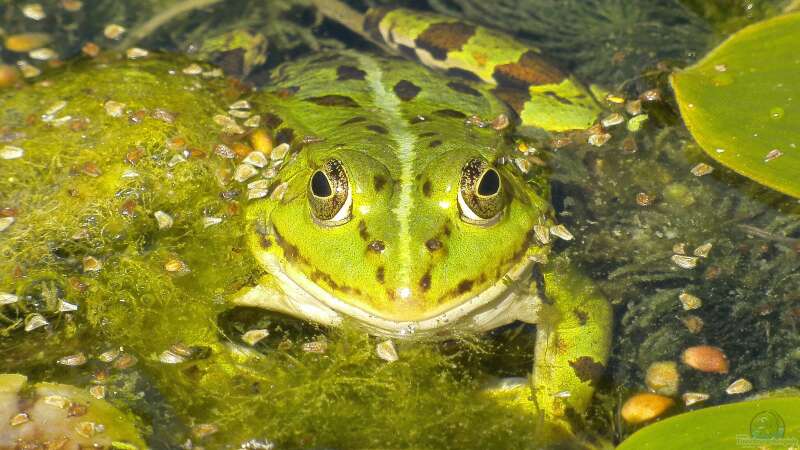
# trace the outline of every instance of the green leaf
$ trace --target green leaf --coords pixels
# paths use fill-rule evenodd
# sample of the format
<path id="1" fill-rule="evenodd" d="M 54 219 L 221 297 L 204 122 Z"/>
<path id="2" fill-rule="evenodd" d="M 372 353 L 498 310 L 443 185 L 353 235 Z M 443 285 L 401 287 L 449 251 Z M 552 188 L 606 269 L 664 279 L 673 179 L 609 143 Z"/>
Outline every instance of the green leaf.
<path id="1" fill-rule="evenodd" d="M 663 450 L 683 449 L 728 450 L 740 448 L 790 448 L 800 446 L 800 396 L 764 398 L 702 409 L 674 416 L 646 427 L 633 434 L 620 445 L 617 450 Z"/>
<path id="2" fill-rule="evenodd" d="M 762 184 L 795 197 L 800 197 L 800 52 L 800 14 L 795 13 L 778 17 L 749 26 L 736 33 L 695 65 L 673 75 L 671 80 L 683 118 L 697 142 L 710 156 L 731 169 Z"/>

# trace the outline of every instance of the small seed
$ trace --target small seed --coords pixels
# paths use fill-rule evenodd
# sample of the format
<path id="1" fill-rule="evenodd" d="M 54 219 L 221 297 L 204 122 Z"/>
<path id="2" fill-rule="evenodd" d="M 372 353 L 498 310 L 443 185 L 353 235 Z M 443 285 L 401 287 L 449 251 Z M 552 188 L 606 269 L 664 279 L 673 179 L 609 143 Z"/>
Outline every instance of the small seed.
<path id="1" fill-rule="evenodd" d="M 728 372 L 729 368 L 729 364 L 726 356 L 720 348 L 707 345 L 688 347 L 682 354 L 682 359 L 683 363 L 697 370 L 704 372 L 719 373 L 723 374 Z"/>
<path id="2" fill-rule="evenodd" d="M 117 24 L 110 24 L 104 27 L 104 36 L 109 39 L 116 40 L 120 39 L 122 35 L 126 32 L 125 28 Z"/>
<path id="3" fill-rule="evenodd" d="M 693 254 L 698 257 L 705 258 L 708 256 L 712 248 L 713 247 L 711 243 L 706 243 L 701 245 L 694 249 Z"/>
<path id="4" fill-rule="evenodd" d="M 28 4 L 23 6 L 22 11 L 24 16 L 30 19 L 37 21 L 44 19 L 46 15 L 43 8 L 40 4 Z"/>
<path id="5" fill-rule="evenodd" d="M 74 429 L 76 433 L 85 438 L 90 439 L 94 437 L 97 434 L 98 430 L 95 423 L 86 421 L 85 422 L 81 422 L 76 425 Z"/>
<path id="6" fill-rule="evenodd" d="M 174 352 L 170 350 L 167 350 L 162 352 L 159 356 L 159 361 L 166 364 L 177 364 L 182 363 L 186 361 L 185 357 Z"/>
<path id="7" fill-rule="evenodd" d="M 219 217 L 208 216 L 204 216 L 202 221 L 203 225 L 204 228 L 208 228 L 215 225 L 222 223 L 223 219 Z"/>
<path id="8" fill-rule="evenodd" d="M 65 410 L 71 405 L 71 401 L 67 398 L 63 396 L 55 395 L 44 396 L 43 400 L 44 404 Z"/>
<path id="9" fill-rule="evenodd" d="M 393 362 L 399 360 L 399 356 L 392 340 L 386 340 L 381 342 L 376 345 L 376 353 L 379 358 L 385 361 L 389 362 Z"/>
<path id="10" fill-rule="evenodd" d="M 695 176 L 700 177 L 712 173 L 714 169 L 707 164 L 703 163 L 699 163 L 691 169 L 691 173 Z"/>
<path id="11" fill-rule="evenodd" d="M 550 235 L 548 227 L 541 225 L 534 225 L 533 230 L 534 228 L 534 233 L 538 241 L 543 244 L 549 244 L 551 241 Z"/>
<path id="12" fill-rule="evenodd" d="M 26 317 L 24 330 L 27 332 L 29 332 L 44 326 L 48 325 L 49 323 L 42 315 L 37 313 L 33 313 Z"/>
<path id="13" fill-rule="evenodd" d="M 510 125 L 510 121 L 507 115 L 504 114 L 500 114 L 491 122 L 491 126 L 494 130 L 499 131 L 506 129 Z"/>
<path id="14" fill-rule="evenodd" d="M 10 426 L 15 427 L 21 425 L 30 421 L 30 416 L 26 413 L 18 413 L 11 418 L 9 422 Z"/>
<path id="15" fill-rule="evenodd" d="M 160 210 L 153 213 L 158 225 L 158 228 L 162 230 L 171 228 L 173 226 L 174 222 L 173 218 L 165 212 Z"/>
<path id="16" fill-rule="evenodd" d="M 257 115 L 254 115 L 249 118 L 243 123 L 245 127 L 252 128 L 256 128 L 260 126 L 261 120 L 261 116 Z"/>
<path id="17" fill-rule="evenodd" d="M 15 221 L 15 217 L 3 217 L 1 218 L 0 219 L 0 232 L 3 232 L 7 230 Z"/>
<path id="18" fill-rule="evenodd" d="M 105 398 L 106 394 L 106 387 L 101 385 L 94 385 L 96 386 L 92 386 L 89 390 L 90 395 L 91 395 L 96 399 L 101 399 Z"/>
<path id="19" fill-rule="evenodd" d="M 692 269 L 696 267 L 699 259 L 696 257 L 674 254 L 671 259 L 673 263 L 678 266 L 685 269 Z"/>
<path id="20" fill-rule="evenodd" d="M 39 48 L 29 52 L 29 58 L 39 61 L 47 61 L 58 58 L 58 54 L 53 50 L 49 48 Z"/>
<path id="21" fill-rule="evenodd" d="M 60 3 L 62 7 L 66 10 L 70 12 L 76 12 L 81 10 L 83 6 L 83 2 L 79 0 L 61 0 Z"/>
<path id="22" fill-rule="evenodd" d="M 269 161 L 265 155 L 260 151 L 251 151 L 247 156 L 242 162 L 253 166 L 257 168 L 262 168 L 268 165 Z"/>
<path id="23" fill-rule="evenodd" d="M 0 149 L 0 159 L 9 160 L 21 158 L 24 154 L 24 150 L 22 148 L 14 146 L 6 145 Z"/>
<path id="24" fill-rule="evenodd" d="M 251 107 L 250 103 L 246 100 L 239 100 L 229 105 L 229 109 L 240 110 L 247 110 L 251 109 Z"/>
<path id="25" fill-rule="evenodd" d="M 679 299 L 682 305 L 684 310 L 692 310 L 700 308 L 702 305 L 702 300 L 694 295 L 684 292 L 679 295 Z"/>
<path id="26" fill-rule="evenodd" d="M 42 73 L 40 69 L 23 60 L 21 60 L 16 62 L 19 69 L 22 73 L 25 78 L 33 78 L 38 76 Z"/>
<path id="27" fill-rule="evenodd" d="M 7 50 L 18 53 L 26 53 L 28 52 L 44 46 L 51 42 L 52 38 L 49 34 L 43 33 L 20 33 L 22 34 L 17 34 L 6 36 L 4 41 L 4 45 Z"/>
<path id="28" fill-rule="evenodd" d="M 57 364 L 68 366 L 80 366 L 86 363 L 87 359 L 84 353 L 81 352 L 76 354 L 63 357 L 57 360 Z"/>
<path id="29" fill-rule="evenodd" d="M 612 135 L 608 133 L 596 133 L 598 134 L 593 134 L 589 136 L 588 141 L 589 144 L 598 147 L 600 147 L 604 145 L 611 139 Z"/>
<path id="30" fill-rule="evenodd" d="M 570 241 L 574 239 L 574 237 L 571 233 L 563 224 L 558 224 L 560 225 L 551 226 L 549 230 L 552 235 L 566 241 Z"/>
<path id="31" fill-rule="evenodd" d="M 657 89 L 653 89 L 647 91 L 642 94 L 641 93 L 640 99 L 646 102 L 660 101 L 661 99 L 661 94 L 659 90 Z"/>
<path id="32" fill-rule="evenodd" d="M 626 111 L 632 116 L 638 115 L 642 113 L 642 104 L 641 100 L 637 99 L 638 100 L 633 100 L 626 103 Z"/>
<path id="33" fill-rule="evenodd" d="M 703 320 L 699 317 L 695 315 L 690 315 L 680 320 L 684 323 L 684 324 L 689 332 L 693 334 L 697 334 L 702 331 L 704 324 Z"/>
<path id="34" fill-rule="evenodd" d="M 187 75 L 198 75 L 202 73 L 202 67 L 195 63 L 193 63 L 182 69 L 182 73 L 186 74 Z"/>
<path id="35" fill-rule="evenodd" d="M 165 269 L 169 272 L 183 272 L 187 270 L 187 265 L 183 261 L 176 259 L 171 259 L 165 263 Z"/>
<path id="36" fill-rule="evenodd" d="M 143 58 L 148 56 L 149 52 L 143 48 L 134 47 L 127 50 L 126 53 L 127 58 L 133 60 Z"/>
<path id="37" fill-rule="evenodd" d="M 256 345 L 257 343 L 268 336 L 269 336 L 269 331 L 265 329 L 254 329 L 246 332 L 242 335 L 242 340 L 249 345 L 252 346 Z"/>
<path id="38" fill-rule="evenodd" d="M 94 272 L 98 271 L 102 269 L 102 264 L 99 260 L 92 256 L 87 256 L 83 258 L 83 272 Z"/>
<path id="39" fill-rule="evenodd" d="M 96 44 L 92 42 L 87 42 L 82 46 L 81 51 L 83 54 L 91 58 L 94 58 L 99 55 L 100 51 L 100 47 Z"/>
<path id="40" fill-rule="evenodd" d="M 751 382 L 744 378 L 740 378 L 735 381 L 729 385 L 726 389 L 726 393 L 730 395 L 740 394 L 748 392 L 752 390 L 753 386 Z"/>
<path id="41" fill-rule="evenodd" d="M 96 358 L 102 362 L 109 363 L 115 360 L 120 354 L 120 350 L 116 349 L 112 349 L 105 352 L 100 355 Z"/>
<path id="42" fill-rule="evenodd" d="M 280 160 L 284 159 L 290 149 L 289 143 L 283 143 L 273 148 L 270 156 L 273 161 Z"/>
<path id="43" fill-rule="evenodd" d="M 636 194 L 636 201 L 637 205 L 642 206 L 650 206 L 652 203 L 652 197 L 646 193 L 644 192 L 640 192 Z"/>
<path id="44" fill-rule="evenodd" d="M 138 362 L 137 358 L 129 354 L 123 353 L 113 362 L 112 367 L 116 369 L 120 369 L 120 370 L 129 368 L 134 366 Z"/>
<path id="45" fill-rule="evenodd" d="M 324 341 L 313 341 L 311 342 L 307 342 L 302 344 L 301 348 L 304 352 L 308 353 L 312 353 L 323 354 L 327 351 L 328 344 Z"/>
<path id="46" fill-rule="evenodd" d="M 250 165 L 246 164 L 241 164 L 236 167 L 234 174 L 234 180 L 240 182 L 244 182 L 249 179 L 258 174 L 257 169 Z"/>
<path id="47" fill-rule="evenodd" d="M 105 110 L 108 115 L 116 118 L 121 117 L 124 115 L 126 104 L 122 103 L 111 100 L 108 100 L 104 105 Z"/>
<path id="48" fill-rule="evenodd" d="M 217 426 L 213 424 L 200 424 L 191 429 L 196 438 L 201 439 L 215 433 L 219 430 Z"/>
<path id="49" fill-rule="evenodd" d="M 18 296 L 16 295 L 4 292 L 0 292 L 0 306 L 5 305 L 16 303 L 18 300 Z"/>
<path id="50" fill-rule="evenodd" d="M 628 399 L 622 407 L 621 411 L 621 415 L 626 422 L 633 424 L 637 424 L 645 422 L 658 417 L 675 404 L 671 398 L 656 394 L 648 393 L 639 393 Z"/>
<path id="51" fill-rule="evenodd" d="M 77 310 L 78 306 L 60 299 L 58 305 L 58 311 L 61 312 L 72 312 Z"/>
<path id="52" fill-rule="evenodd" d="M 601 125 L 605 128 L 609 128 L 620 124 L 624 122 L 624 117 L 619 113 L 612 113 L 601 120 Z"/>
<path id="53" fill-rule="evenodd" d="M 677 368 L 677 364 L 673 361 L 659 361 L 651 364 L 646 371 L 645 382 L 648 388 L 652 391 L 659 394 L 667 396 L 674 396 L 678 390 L 680 379 Z"/>
<path id="54" fill-rule="evenodd" d="M 774 160 L 782 156 L 783 154 L 784 153 L 777 149 L 773 149 L 766 155 L 764 160 L 765 162 L 769 162 Z"/>
<path id="55" fill-rule="evenodd" d="M 691 392 L 687 392 L 682 395 L 683 402 L 686 406 L 690 406 L 695 404 L 706 400 L 710 398 L 709 394 L 701 393 Z"/>

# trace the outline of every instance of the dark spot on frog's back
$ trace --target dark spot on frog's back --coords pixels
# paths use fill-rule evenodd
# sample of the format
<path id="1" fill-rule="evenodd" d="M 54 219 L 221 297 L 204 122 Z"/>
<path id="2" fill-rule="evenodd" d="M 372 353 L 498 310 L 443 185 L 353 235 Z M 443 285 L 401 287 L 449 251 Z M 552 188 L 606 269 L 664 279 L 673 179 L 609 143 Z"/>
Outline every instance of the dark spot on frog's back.
<path id="1" fill-rule="evenodd" d="M 477 90 L 470 86 L 464 83 L 455 81 L 447 83 L 447 86 L 457 92 L 473 96 L 481 97 L 481 93 Z"/>
<path id="2" fill-rule="evenodd" d="M 458 284 L 457 289 L 458 294 L 463 294 L 471 290 L 473 286 L 474 282 L 471 280 L 463 280 Z"/>
<path id="3" fill-rule="evenodd" d="M 386 178 L 380 175 L 376 175 L 373 180 L 374 184 L 374 188 L 376 192 L 380 192 L 383 188 L 387 182 Z"/>
<path id="4" fill-rule="evenodd" d="M 594 385 L 602 376 L 605 370 L 604 365 L 596 361 L 592 358 L 588 356 L 582 356 L 572 361 L 568 361 L 577 377 L 584 382 L 589 382 Z"/>
<path id="5" fill-rule="evenodd" d="M 359 234 L 362 239 L 366 241 L 369 241 L 370 237 L 366 224 L 364 220 L 360 220 L 358 226 Z"/>
<path id="6" fill-rule="evenodd" d="M 363 122 L 367 120 L 365 117 L 361 116 L 358 116 L 351 118 L 341 123 L 343 124 L 340 125 L 348 125 Z"/>
<path id="7" fill-rule="evenodd" d="M 276 133 L 276 137 L 275 139 L 277 144 L 288 143 L 286 144 L 291 144 L 294 137 L 294 130 L 290 128 L 282 128 Z"/>
<path id="8" fill-rule="evenodd" d="M 400 80 L 394 87 L 394 91 L 397 96 L 403 101 L 407 101 L 411 100 L 416 97 L 421 90 L 422 89 L 411 82 L 406 80 Z"/>
<path id="9" fill-rule="evenodd" d="M 426 198 L 431 196 L 432 189 L 432 185 L 430 180 L 426 180 L 423 184 L 422 187 L 422 191 Z"/>
<path id="10" fill-rule="evenodd" d="M 384 266 L 381 266 L 377 268 L 376 273 L 376 279 L 379 283 L 383 284 L 385 281 L 385 270 Z"/>
<path id="11" fill-rule="evenodd" d="M 420 280 L 419 284 L 423 291 L 426 291 L 430 289 L 431 285 L 431 275 L 430 271 L 427 271 Z"/>
<path id="12" fill-rule="evenodd" d="M 463 46 L 475 33 L 475 26 L 461 22 L 450 22 L 433 24 L 423 31 L 415 41 L 417 47 L 428 51 L 436 60 L 446 60 L 448 51 L 455 51 L 460 50 Z"/>
<path id="13" fill-rule="evenodd" d="M 342 65 L 337 67 L 337 80 L 341 81 L 354 80 L 365 80 L 366 72 L 353 66 L 346 65 Z"/>
<path id="14" fill-rule="evenodd" d="M 381 126 L 377 125 L 367 125 L 366 128 L 376 133 L 386 135 L 384 134 L 388 134 L 388 130 L 385 128 Z"/>
<path id="15" fill-rule="evenodd" d="M 360 106 L 356 101 L 349 97 L 341 95 L 324 95 L 326 96 L 312 97 L 307 99 L 307 101 L 323 106 L 353 107 L 354 108 Z"/>
<path id="16" fill-rule="evenodd" d="M 443 141 L 439 140 L 434 140 L 430 142 L 429 147 L 431 148 L 435 148 L 441 145 Z"/>
<path id="17" fill-rule="evenodd" d="M 539 85 L 560 83 L 565 78 L 565 74 L 550 64 L 536 53 L 532 51 L 528 51 L 522 55 L 518 61 L 513 63 L 499 65 L 494 69 L 493 77 L 498 83 L 498 85 L 519 88 L 526 88 L 532 85 Z"/>
<path id="18" fill-rule="evenodd" d="M 442 109 L 434 112 L 434 114 L 443 117 L 464 119 L 468 116 L 464 113 L 456 110 L 450 109 Z"/>

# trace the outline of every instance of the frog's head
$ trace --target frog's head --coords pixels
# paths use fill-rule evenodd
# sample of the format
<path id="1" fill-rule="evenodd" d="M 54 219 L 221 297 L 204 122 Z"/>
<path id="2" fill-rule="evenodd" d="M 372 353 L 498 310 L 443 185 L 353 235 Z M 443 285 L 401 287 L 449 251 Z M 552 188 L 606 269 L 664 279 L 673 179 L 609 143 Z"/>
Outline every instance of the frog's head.
<path id="1" fill-rule="evenodd" d="M 433 317 L 467 303 L 488 302 L 507 289 L 508 282 L 522 275 L 532 254 L 546 250 L 535 238 L 534 225 L 546 225 L 549 206 L 525 181 L 514 163 L 502 163 L 501 155 L 513 152 L 494 130 L 475 128 L 466 133 L 462 121 L 453 121 L 452 131 L 439 129 L 434 136 L 423 127 L 414 130 L 413 147 L 399 148 L 404 142 L 395 147 L 370 139 L 348 144 L 325 141 L 308 145 L 281 173 L 282 196 L 261 200 L 249 209 L 250 222 L 255 224 L 251 245 L 257 257 L 273 272 L 282 272 L 302 290 L 336 309 L 356 308 L 368 314 L 394 321 L 413 321 Z"/>

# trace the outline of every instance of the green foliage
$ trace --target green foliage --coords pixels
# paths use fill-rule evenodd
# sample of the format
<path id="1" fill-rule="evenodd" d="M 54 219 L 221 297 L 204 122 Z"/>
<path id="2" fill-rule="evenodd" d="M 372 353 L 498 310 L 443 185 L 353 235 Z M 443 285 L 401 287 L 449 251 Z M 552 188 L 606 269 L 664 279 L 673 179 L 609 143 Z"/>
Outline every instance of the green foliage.
<path id="1" fill-rule="evenodd" d="M 800 182 L 797 177 L 800 167 L 800 131 L 796 126 L 800 107 L 794 99 L 800 98 L 800 88 L 796 81 L 798 63 L 796 50 L 800 42 L 800 14 L 790 14 L 765 21 L 741 30 L 695 65 L 673 75 L 672 82 L 683 117 L 696 140 L 711 157 L 734 170 L 758 182 L 795 197 L 800 197 Z"/>
<path id="2" fill-rule="evenodd" d="M 618 446 L 617 450 L 653 450 L 683 448 L 701 448 L 705 450 L 725 450 L 738 447 L 785 448 L 794 446 L 800 439 L 800 398 L 796 394 L 785 397 L 763 398 L 710 408 L 701 409 L 675 416 L 646 427 L 635 433 Z"/>

